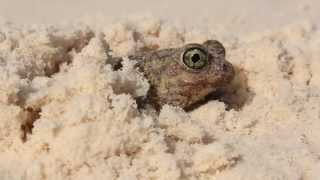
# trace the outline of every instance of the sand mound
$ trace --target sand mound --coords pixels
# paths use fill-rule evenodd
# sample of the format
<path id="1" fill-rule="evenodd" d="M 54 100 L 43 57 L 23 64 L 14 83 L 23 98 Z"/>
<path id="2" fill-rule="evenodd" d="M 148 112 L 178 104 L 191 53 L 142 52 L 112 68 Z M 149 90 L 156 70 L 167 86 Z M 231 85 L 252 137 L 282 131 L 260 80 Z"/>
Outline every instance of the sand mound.
<path id="1" fill-rule="evenodd" d="M 214 27 L 198 30 L 153 18 L 126 19 L 114 24 L 80 24 L 65 26 L 41 26 L 25 27 L 3 22 L 0 26 L 0 180 L 25 179 L 167 179 L 232 179 L 273 180 L 277 179 L 304 180 L 318 179 L 320 167 L 319 159 L 320 147 L 320 58 L 320 32 L 310 23 L 299 23 L 273 30 L 232 38 L 216 32 Z M 178 46 L 190 42 L 202 42 L 207 39 L 217 39 L 223 42 L 227 50 L 227 59 L 237 67 L 236 77 L 221 101 L 210 101 L 197 109 L 189 113 L 173 106 L 164 106 L 158 116 L 151 108 L 139 112 L 134 98 L 146 95 L 149 85 L 144 76 L 133 68 L 134 61 L 125 61 L 123 69 L 112 71 L 106 51 L 119 56 L 124 56 L 141 49 L 156 49 Z"/>

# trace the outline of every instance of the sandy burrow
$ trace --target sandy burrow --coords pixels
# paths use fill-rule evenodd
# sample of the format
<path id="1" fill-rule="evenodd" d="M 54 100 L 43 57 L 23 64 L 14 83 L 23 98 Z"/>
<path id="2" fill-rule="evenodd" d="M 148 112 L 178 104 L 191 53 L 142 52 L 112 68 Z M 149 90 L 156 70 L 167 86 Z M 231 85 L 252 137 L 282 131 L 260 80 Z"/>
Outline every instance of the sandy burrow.
<path id="1" fill-rule="evenodd" d="M 123 19 L 113 24 L 94 23 L 75 23 L 71 25 L 44 26 L 40 25 L 25 27 L 1 21 L 0 33 L 0 180 L 14 180 L 101 179 L 142 179 L 168 179 L 271 180 L 319 180 L 320 165 L 319 161 L 320 145 L 320 33 L 311 22 L 299 22 L 276 29 L 258 32 L 239 37 L 215 30 L 224 27 L 190 28 L 167 21 L 149 17 Z M 176 107 L 165 105 L 159 115 L 150 107 L 141 110 L 137 109 L 135 98 L 145 96 L 150 85 L 141 73 L 134 69 L 134 61 L 126 60 L 122 69 L 114 71 L 108 63 L 109 56 L 125 56 L 141 49 L 146 50 L 180 46 L 189 42 L 202 42 L 207 39 L 219 39 L 227 48 L 227 59 L 236 66 L 236 77 L 220 101 L 211 101 L 188 113 Z"/>

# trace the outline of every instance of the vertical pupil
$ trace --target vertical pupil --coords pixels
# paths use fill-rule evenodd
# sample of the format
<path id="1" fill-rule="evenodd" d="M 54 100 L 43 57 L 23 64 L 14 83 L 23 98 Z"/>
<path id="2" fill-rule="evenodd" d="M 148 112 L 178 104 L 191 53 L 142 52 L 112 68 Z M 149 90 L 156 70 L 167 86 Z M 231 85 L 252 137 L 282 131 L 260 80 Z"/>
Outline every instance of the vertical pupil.
<path id="1" fill-rule="evenodd" d="M 199 54 L 195 54 L 193 55 L 192 55 L 191 59 L 193 63 L 195 63 L 199 61 L 200 59 L 200 55 Z"/>
<path id="2" fill-rule="evenodd" d="M 183 64 L 189 68 L 197 70 L 199 70 L 204 67 L 205 67 L 208 62 L 207 52 L 205 49 L 201 49 L 201 47 L 191 47 L 190 49 L 186 49 L 181 55 L 181 59 Z"/>
<path id="3" fill-rule="evenodd" d="M 228 66 L 225 64 L 223 64 L 223 71 L 227 71 L 228 70 Z"/>

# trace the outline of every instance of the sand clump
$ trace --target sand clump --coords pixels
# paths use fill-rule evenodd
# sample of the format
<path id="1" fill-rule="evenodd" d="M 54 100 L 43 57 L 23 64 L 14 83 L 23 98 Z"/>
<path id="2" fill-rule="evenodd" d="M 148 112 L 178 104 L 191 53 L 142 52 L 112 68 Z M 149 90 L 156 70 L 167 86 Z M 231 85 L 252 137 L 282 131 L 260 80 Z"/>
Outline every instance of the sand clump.
<path id="1" fill-rule="evenodd" d="M 320 35 L 316 27 L 309 23 L 299 23 L 268 31 L 248 34 L 244 36 L 228 38 L 227 34 L 215 33 L 214 28 L 198 30 L 153 18 L 126 19 L 114 24 L 78 24 L 74 26 L 39 26 L 25 27 L 3 22 L 0 28 L 0 180 L 25 179 L 171 179 L 218 179 L 309 180 L 315 180 L 319 177 L 320 127 L 320 65 L 319 57 Z M 136 98 L 146 96 L 149 86 L 147 80 L 134 67 L 134 61 L 126 60 L 122 69 L 114 71 L 109 63 L 109 55 L 125 56 L 138 50 L 146 50 L 178 46 L 190 42 L 201 42 L 207 39 L 219 39 L 225 44 L 227 51 L 227 58 L 237 69 L 236 77 L 221 101 L 211 101 L 188 113 L 176 107 L 165 105 L 158 115 L 149 107 L 143 110 L 137 109 Z"/>

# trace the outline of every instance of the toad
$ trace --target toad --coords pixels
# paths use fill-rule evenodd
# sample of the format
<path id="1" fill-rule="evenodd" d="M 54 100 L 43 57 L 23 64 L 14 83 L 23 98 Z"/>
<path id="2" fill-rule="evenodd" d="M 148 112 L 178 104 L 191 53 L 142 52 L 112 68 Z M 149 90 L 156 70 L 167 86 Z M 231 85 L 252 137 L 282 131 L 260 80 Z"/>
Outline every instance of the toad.
<path id="1" fill-rule="evenodd" d="M 215 40 L 208 40 L 201 44 L 194 43 L 188 44 L 181 47 L 157 50 L 146 52 L 137 52 L 136 54 L 128 56 L 128 58 L 137 61 L 136 67 L 143 73 L 150 83 L 150 88 L 147 96 L 145 99 L 148 103 L 153 105 L 156 109 L 160 109 L 165 104 L 169 104 L 174 106 L 178 106 L 186 110 L 205 98 L 209 94 L 223 88 L 230 83 L 233 78 L 235 73 L 232 64 L 225 60 L 225 48 L 221 43 Z M 113 60 L 117 62 L 121 62 L 122 58 L 113 57 Z M 114 67 L 119 66 L 119 63 Z"/>

